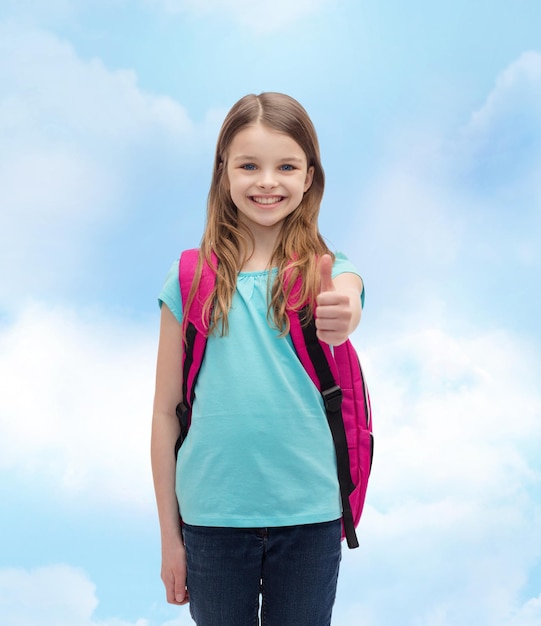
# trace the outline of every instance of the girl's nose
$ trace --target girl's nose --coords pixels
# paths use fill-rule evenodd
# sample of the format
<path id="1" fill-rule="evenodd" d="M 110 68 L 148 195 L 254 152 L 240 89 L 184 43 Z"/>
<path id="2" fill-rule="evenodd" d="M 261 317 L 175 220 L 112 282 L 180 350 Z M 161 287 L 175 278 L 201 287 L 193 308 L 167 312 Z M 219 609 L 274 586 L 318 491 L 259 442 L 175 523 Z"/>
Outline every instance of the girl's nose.
<path id="1" fill-rule="evenodd" d="M 262 169 L 260 172 L 260 176 L 258 182 L 258 187 L 265 189 L 271 189 L 277 186 L 277 181 L 273 171 L 269 170 Z"/>

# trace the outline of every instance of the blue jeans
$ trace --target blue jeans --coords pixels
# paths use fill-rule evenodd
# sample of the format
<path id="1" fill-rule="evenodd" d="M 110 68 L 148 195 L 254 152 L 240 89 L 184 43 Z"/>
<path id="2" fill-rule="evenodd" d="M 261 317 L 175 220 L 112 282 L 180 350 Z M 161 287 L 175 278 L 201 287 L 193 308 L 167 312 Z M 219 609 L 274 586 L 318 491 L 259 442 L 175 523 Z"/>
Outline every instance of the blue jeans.
<path id="1" fill-rule="evenodd" d="M 184 525 L 183 529 L 187 560 L 187 584 L 190 600 L 190 612 L 197 626 L 257 626 L 259 622 L 259 599 L 261 595 L 261 626 L 329 626 L 335 597 L 341 554 L 341 521 L 336 520 L 331 522 L 276 528 L 219 528 Z"/>

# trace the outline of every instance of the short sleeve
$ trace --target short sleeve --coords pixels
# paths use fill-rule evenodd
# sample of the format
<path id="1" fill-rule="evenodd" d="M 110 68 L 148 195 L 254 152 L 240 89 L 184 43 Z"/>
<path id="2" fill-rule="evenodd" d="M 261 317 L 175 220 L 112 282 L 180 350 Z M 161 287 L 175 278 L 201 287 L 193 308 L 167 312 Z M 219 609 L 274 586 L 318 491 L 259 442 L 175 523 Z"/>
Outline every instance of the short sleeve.
<path id="1" fill-rule="evenodd" d="M 334 278 L 339 275 L 345 273 L 352 273 L 358 276 L 362 279 L 362 278 L 358 271 L 355 267 L 349 260 L 345 254 L 341 252 L 335 252 L 335 261 L 333 267 L 332 273 L 332 277 Z M 363 280 L 363 289 L 361 295 L 361 304 L 364 308 L 365 293 L 364 284 Z"/>
<path id="2" fill-rule="evenodd" d="M 164 302 L 181 325 L 182 323 L 182 304 L 179 281 L 179 260 L 176 260 L 172 265 L 167 275 L 163 286 L 158 298 L 158 301 L 160 308 Z"/>

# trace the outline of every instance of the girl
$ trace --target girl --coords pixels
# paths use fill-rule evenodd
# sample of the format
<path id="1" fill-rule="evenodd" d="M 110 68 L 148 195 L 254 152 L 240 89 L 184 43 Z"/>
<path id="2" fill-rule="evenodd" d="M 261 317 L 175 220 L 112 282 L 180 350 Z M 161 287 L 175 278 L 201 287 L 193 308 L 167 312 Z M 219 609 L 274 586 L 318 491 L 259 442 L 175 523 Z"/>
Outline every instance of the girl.
<path id="1" fill-rule="evenodd" d="M 291 97 L 276 93 L 245 96 L 232 107 L 223 124 L 218 139 L 200 259 L 216 254 L 219 260 L 207 348 L 197 383 L 190 429 L 175 461 L 173 450 L 180 428 L 174 411 L 182 396 L 183 313 L 178 280 L 178 261 L 172 266 L 160 296 L 161 318 L 151 445 L 152 464 L 162 541 L 162 575 L 168 602 L 180 605 L 190 602 L 190 612 L 198 626 L 251 626 L 258 624 L 261 595 L 261 623 L 266 626 L 329 626 L 334 602 L 341 552 L 341 509 L 334 448 L 321 397 L 296 355 L 288 335 L 287 302 L 288 272 L 300 273 L 303 280 L 301 300 L 310 302 L 320 340 L 336 346 L 345 341 L 360 321 L 362 281 L 346 257 L 332 254 L 319 232 L 317 221 L 325 183 L 316 133 L 304 108 Z"/>

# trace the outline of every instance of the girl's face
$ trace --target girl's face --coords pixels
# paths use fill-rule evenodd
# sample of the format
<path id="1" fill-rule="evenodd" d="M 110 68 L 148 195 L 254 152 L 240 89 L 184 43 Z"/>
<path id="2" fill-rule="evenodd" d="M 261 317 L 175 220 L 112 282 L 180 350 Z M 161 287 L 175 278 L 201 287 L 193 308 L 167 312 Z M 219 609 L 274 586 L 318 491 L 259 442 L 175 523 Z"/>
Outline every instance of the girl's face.
<path id="1" fill-rule="evenodd" d="M 261 124 L 257 124 L 243 129 L 236 134 L 228 150 L 226 171 L 231 198 L 238 210 L 238 217 L 251 231 L 255 236 L 273 233 L 278 234 L 285 218 L 297 208 L 312 182 L 314 170 L 313 166 L 308 167 L 305 153 L 299 145 L 288 135 L 275 131 Z"/>

